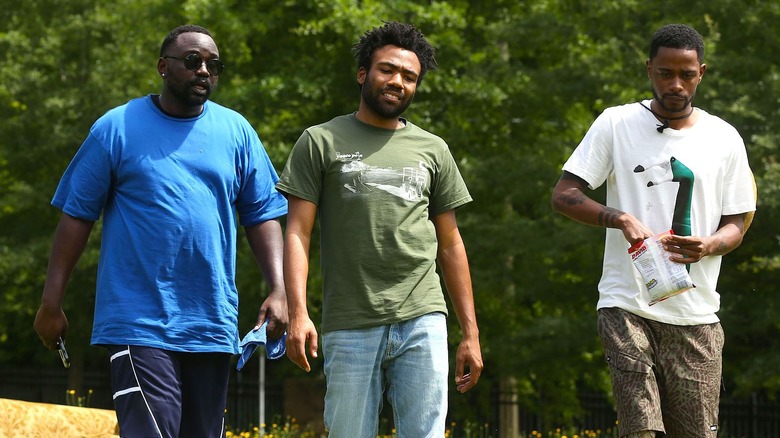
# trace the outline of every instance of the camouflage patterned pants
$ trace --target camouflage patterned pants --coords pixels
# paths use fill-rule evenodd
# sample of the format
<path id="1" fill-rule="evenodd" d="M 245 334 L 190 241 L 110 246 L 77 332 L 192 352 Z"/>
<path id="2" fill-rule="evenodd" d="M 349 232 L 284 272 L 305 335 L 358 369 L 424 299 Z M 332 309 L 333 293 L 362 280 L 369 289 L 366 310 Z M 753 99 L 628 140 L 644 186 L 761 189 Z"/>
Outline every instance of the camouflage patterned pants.
<path id="1" fill-rule="evenodd" d="M 618 416 L 618 428 L 621 437 L 640 431 L 665 431 L 668 438 L 711 438 L 716 436 L 724 335 L 720 323 L 691 326 L 681 326 L 666 324 L 646 319 L 616 308 L 599 309 L 598 318 L 598 330 L 609 367 Z"/>

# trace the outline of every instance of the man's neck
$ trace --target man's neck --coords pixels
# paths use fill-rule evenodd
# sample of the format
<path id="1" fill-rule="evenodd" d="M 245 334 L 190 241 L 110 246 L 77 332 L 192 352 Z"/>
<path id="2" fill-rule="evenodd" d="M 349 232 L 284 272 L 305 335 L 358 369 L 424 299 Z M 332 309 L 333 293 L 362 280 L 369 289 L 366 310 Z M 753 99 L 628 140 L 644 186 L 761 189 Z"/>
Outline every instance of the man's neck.
<path id="1" fill-rule="evenodd" d="M 155 102 L 158 106 L 159 109 L 169 116 L 179 118 L 191 118 L 199 116 L 203 111 L 205 105 L 191 106 L 193 107 L 179 105 L 174 102 L 172 102 L 170 97 L 163 94 L 159 94 Z"/>
<path id="2" fill-rule="evenodd" d="M 698 118 L 698 111 L 697 113 L 691 103 L 682 111 L 673 115 L 670 115 L 664 111 L 658 111 L 661 107 L 655 99 L 652 99 L 650 107 L 651 111 L 656 118 L 666 126 L 675 130 L 682 130 L 690 128 L 695 124 Z"/>
<path id="3" fill-rule="evenodd" d="M 394 130 L 403 128 L 405 125 L 404 121 L 400 118 L 386 118 L 380 117 L 374 113 L 367 110 L 361 106 L 356 113 L 356 118 L 362 122 L 372 126 L 384 129 L 390 129 Z"/>

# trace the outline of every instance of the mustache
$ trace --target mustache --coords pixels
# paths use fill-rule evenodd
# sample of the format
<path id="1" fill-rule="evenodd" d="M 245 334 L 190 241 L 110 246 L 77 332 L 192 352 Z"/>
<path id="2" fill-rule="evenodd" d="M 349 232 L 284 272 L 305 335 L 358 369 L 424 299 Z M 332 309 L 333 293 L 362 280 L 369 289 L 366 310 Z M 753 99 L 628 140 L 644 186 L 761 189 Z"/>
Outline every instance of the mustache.
<path id="1" fill-rule="evenodd" d="M 384 86 L 379 90 L 381 94 L 386 92 L 390 92 L 398 95 L 402 98 L 404 98 L 405 94 L 402 88 L 398 87 L 388 86 Z"/>
<path id="2" fill-rule="evenodd" d="M 189 85 L 192 86 L 200 86 L 205 88 L 210 91 L 213 87 L 210 81 L 209 81 L 205 79 L 197 79 L 190 81 Z"/>

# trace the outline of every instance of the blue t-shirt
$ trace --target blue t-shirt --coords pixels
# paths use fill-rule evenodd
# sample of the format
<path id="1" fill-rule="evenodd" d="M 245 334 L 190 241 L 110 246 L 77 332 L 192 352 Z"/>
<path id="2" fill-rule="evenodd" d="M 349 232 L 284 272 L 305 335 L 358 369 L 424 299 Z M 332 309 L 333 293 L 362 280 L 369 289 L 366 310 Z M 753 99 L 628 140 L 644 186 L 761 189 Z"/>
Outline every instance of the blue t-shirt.
<path id="1" fill-rule="evenodd" d="M 254 129 L 239 113 L 209 101 L 205 102 L 203 113 L 195 118 L 180 119 L 167 116 L 156 107 L 149 95 L 109 111 L 96 122 L 63 176 L 51 204 L 75 218 L 96 221 L 103 213 L 103 232 L 97 279 L 97 289 L 92 344 L 131 344 L 187 352 L 238 352 L 238 295 L 235 283 L 235 264 L 237 225 L 249 226 L 284 215 L 287 211 L 286 199 L 274 188 L 278 177 Z"/>

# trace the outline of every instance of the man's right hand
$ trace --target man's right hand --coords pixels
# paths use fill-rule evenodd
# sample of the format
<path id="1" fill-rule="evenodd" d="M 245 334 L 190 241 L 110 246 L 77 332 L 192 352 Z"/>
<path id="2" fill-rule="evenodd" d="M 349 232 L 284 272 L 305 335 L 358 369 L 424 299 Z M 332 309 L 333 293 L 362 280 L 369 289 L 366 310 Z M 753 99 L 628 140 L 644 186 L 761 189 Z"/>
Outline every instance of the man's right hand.
<path id="1" fill-rule="evenodd" d="M 619 228 L 630 245 L 636 244 L 656 234 L 635 217 L 628 213 L 623 212 L 618 218 Z"/>
<path id="2" fill-rule="evenodd" d="M 34 328 L 42 342 L 44 346 L 50 350 L 55 350 L 57 347 L 57 342 L 60 337 L 66 339 L 69 325 L 67 318 L 61 307 L 52 307 L 41 304 L 37 312 L 34 323 Z"/>
<path id="3" fill-rule="evenodd" d="M 318 337 L 316 329 L 311 319 L 306 315 L 301 317 L 295 317 L 290 319 L 288 327 L 288 333 L 286 341 L 286 353 L 289 359 L 307 372 L 311 372 L 311 367 L 308 361 L 306 350 L 306 343 L 309 342 L 309 354 L 314 358 L 318 358 Z"/>
<path id="4" fill-rule="evenodd" d="M 69 326 L 67 318 L 63 312 L 62 305 L 69 277 L 87 244 L 94 222 L 77 218 L 63 213 L 60 218 L 53 240 L 51 254 L 40 304 L 34 323 L 34 328 L 42 342 L 48 349 L 53 350 L 57 348 L 57 342 L 60 337 L 66 338 Z"/>

